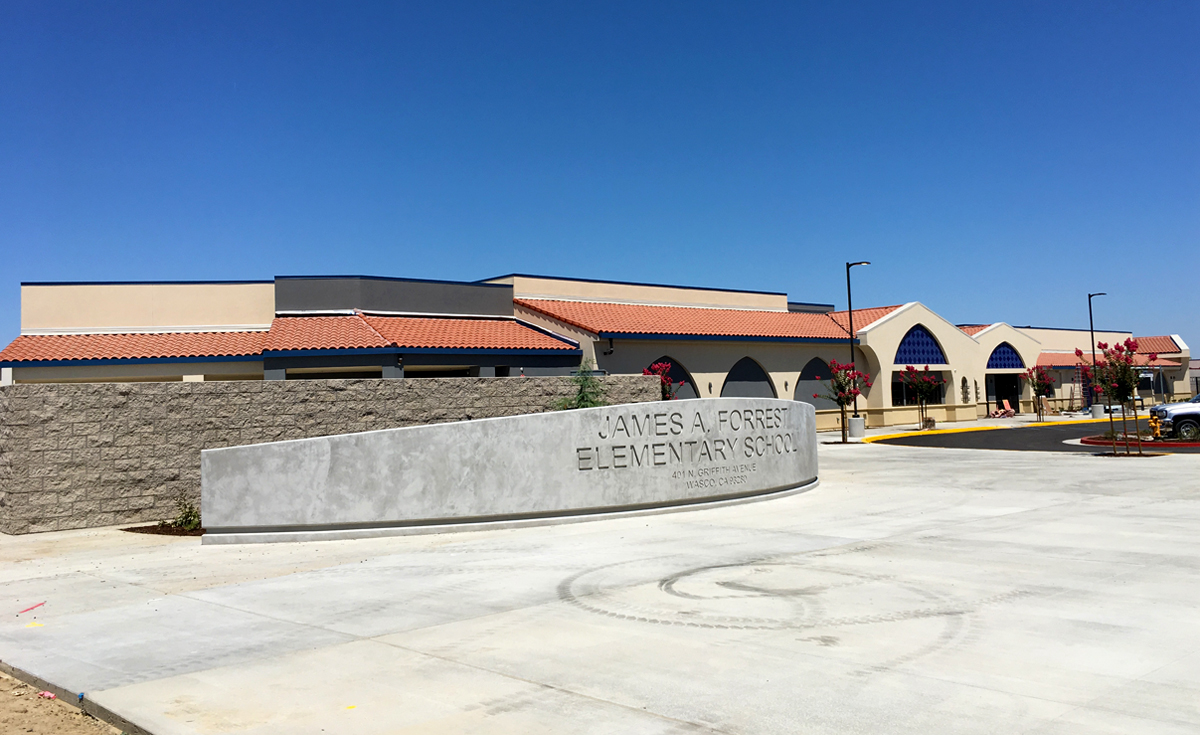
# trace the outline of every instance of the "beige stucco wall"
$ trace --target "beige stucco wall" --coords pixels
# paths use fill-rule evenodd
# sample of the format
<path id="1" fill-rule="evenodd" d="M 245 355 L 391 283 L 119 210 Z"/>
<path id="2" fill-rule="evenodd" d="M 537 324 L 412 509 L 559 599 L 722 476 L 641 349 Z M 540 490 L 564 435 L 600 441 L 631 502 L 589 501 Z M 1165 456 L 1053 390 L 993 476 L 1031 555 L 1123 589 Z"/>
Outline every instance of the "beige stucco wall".
<path id="1" fill-rule="evenodd" d="M 116 382 L 169 382 L 187 379 L 204 381 L 253 379 L 260 381 L 263 377 L 263 361 L 232 361 L 228 362 L 162 363 L 112 365 L 73 365 L 53 367 L 42 367 L 12 368 L 14 383 L 93 383 Z"/>
<path id="2" fill-rule="evenodd" d="M 513 285 L 515 298 L 544 298 L 622 303 L 737 308 L 782 311 L 788 311 L 786 294 L 776 294 L 736 291 L 726 291 L 603 282 L 594 282 L 524 276 L 509 276 L 488 282 Z"/>
<path id="3" fill-rule="evenodd" d="M 1073 353 L 1076 348 L 1089 352 L 1090 334 L 1088 330 L 1061 329 L 1026 327 L 1019 327 L 1018 330 L 1028 335 L 1039 342 L 1043 351 Z M 1111 344 L 1122 342 L 1133 335 L 1128 332 L 1102 331 L 1095 331 L 1096 341 Z"/>
<path id="4" fill-rule="evenodd" d="M 274 283 L 192 284 L 111 284 L 21 285 L 21 328 L 23 334 L 86 332 L 171 331 L 179 330 L 268 328 L 274 315 Z"/>

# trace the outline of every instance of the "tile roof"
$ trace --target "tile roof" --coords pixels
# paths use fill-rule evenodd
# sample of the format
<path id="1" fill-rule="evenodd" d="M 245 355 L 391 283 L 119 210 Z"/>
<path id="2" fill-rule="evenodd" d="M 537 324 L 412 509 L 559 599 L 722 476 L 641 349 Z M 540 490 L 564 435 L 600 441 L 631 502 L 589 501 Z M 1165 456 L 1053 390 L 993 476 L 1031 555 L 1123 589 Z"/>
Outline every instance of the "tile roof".
<path id="1" fill-rule="evenodd" d="M 969 335 L 972 336 L 988 328 L 993 325 L 987 324 L 981 325 L 957 325 L 960 330 Z"/>
<path id="2" fill-rule="evenodd" d="M 264 346 L 265 350 L 277 351 L 294 350 L 321 350 L 387 348 L 392 345 L 359 316 L 286 317 L 277 317 L 273 321 Z"/>
<path id="3" fill-rule="evenodd" d="M 150 334 L 134 333 L 70 335 L 21 335 L 0 353 L 0 362 L 29 362 L 107 359 L 151 359 L 250 356 L 262 355 L 263 351 L 332 350 L 386 348 L 479 349 L 564 351 L 578 349 L 574 345 L 512 320 L 463 319 L 412 317 L 354 316 L 283 317 L 275 318 L 269 331 L 235 332 L 190 332 Z"/>
<path id="4" fill-rule="evenodd" d="M 1062 352 L 1040 352 L 1037 363 L 1041 367 L 1050 367 L 1069 368 L 1084 365 L 1090 366 L 1091 362 L 1090 353 L 1081 358 L 1077 357 L 1074 353 Z M 1150 362 L 1148 355 L 1138 354 L 1135 357 L 1135 365 L 1139 366 L 1174 367 L 1179 367 L 1179 361 L 1160 358 Z"/>
<path id="5" fill-rule="evenodd" d="M 1180 352 L 1180 348 L 1170 336 L 1147 336 L 1143 337 L 1133 337 L 1138 344 L 1137 354 L 1143 354 L 1155 353 L 1162 354 L 1170 354 Z"/>
<path id="6" fill-rule="evenodd" d="M 143 333 L 65 335 L 21 335 L 0 352 L 0 362 L 49 361 L 68 361 L 73 360 L 247 356 L 261 353 L 266 331 L 247 332 L 209 332 Z"/>
<path id="7" fill-rule="evenodd" d="M 515 299 L 513 303 L 596 334 L 626 334 L 807 339 L 846 338 L 848 326 L 846 312 L 820 313 L 725 309 L 550 300 L 546 299 Z M 855 310 L 855 326 L 865 326 L 899 307 L 884 307 L 877 309 Z"/>
<path id="8" fill-rule="evenodd" d="M 854 321 L 857 333 L 871 324 L 899 309 L 903 305 L 894 305 L 890 306 L 876 307 L 854 310 Z M 836 311 L 829 314 L 845 331 L 849 331 L 848 311 Z"/>
<path id="9" fill-rule="evenodd" d="M 362 318 L 376 331 L 395 346 L 414 348 L 559 350 L 576 349 L 573 345 L 513 320 L 409 317 L 384 317 L 367 315 Z"/>

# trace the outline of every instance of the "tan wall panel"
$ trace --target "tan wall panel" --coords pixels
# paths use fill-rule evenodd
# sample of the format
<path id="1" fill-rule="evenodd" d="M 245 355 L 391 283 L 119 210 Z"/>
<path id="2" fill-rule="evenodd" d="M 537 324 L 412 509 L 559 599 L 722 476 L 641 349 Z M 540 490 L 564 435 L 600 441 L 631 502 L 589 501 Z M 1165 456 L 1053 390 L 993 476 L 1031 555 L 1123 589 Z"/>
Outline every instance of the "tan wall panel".
<path id="1" fill-rule="evenodd" d="M 263 361 L 234 361 L 229 362 L 173 363 L 151 363 L 116 365 L 72 365 L 53 367 L 41 367 L 13 368 L 14 383 L 53 382 L 169 382 L 182 380 L 184 376 L 203 375 L 205 380 L 254 379 L 261 380 L 263 376 Z"/>
<path id="2" fill-rule="evenodd" d="M 21 290 L 21 327 L 23 333 L 36 333 L 40 331 L 162 329 L 185 327 L 229 327 L 268 326 L 274 317 L 274 283 L 253 283 L 249 284 L 170 284 L 22 285 Z"/>
<path id="3" fill-rule="evenodd" d="M 1076 330 L 1037 328 L 1015 328 L 1041 343 L 1042 351 L 1061 352 L 1072 352 L 1077 348 L 1089 352 L 1090 333 L 1085 330 Z M 1123 341 L 1132 336 L 1130 332 L 1122 332 L 1100 331 L 1095 332 L 1096 341 L 1111 344 Z"/>
<path id="4" fill-rule="evenodd" d="M 514 298 L 530 297 L 555 298 L 570 300 L 605 301 L 669 305 L 683 305 L 787 311 L 787 294 L 769 294 L 745 292 L 730 292 L 662 286 L 651 286 L 516 276 L 490 281 L 494 283 L 506 283 L 514 285 Z"/>

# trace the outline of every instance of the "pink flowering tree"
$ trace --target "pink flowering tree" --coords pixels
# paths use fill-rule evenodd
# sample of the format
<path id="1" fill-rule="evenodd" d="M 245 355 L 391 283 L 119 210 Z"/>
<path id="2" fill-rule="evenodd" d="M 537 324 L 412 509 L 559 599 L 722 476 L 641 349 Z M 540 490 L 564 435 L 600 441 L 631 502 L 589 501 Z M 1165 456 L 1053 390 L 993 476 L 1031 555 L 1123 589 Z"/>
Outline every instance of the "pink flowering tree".
<path id="1" fill-rule="evenodd" d="M 871 383 L 867 374 L 856 370 L 853 363 L 843 365 L 834 360 L 829 360 L 831 375 L 828 388 L 824 397 L 834 402 L 839 408 L 841 416 L 841 435 L 843 444 L 848 442 L 847 407 L 854 404 L 855 398 L 863 394 L 863 389 L 871 387 Z M 820 394 L 814 393 L 813 398 L 822 398 Z"/>
<path id="2" fill-rule="evenodd" d="M 1041 401 L 1041 397 L 1048 395 L 1053 388 L 1055 382 L 1043 366 L 1034 366 L 1026 371 L 1023 376 L 1029 383 L 1033 392 L 1035 409 L 1039 421 L 1045 419 Z"/>
<path id="3" fill-rule="evenodd" d="M 1098 394 L 1102 394 L 1107 404 L 1122 406 L 1123 440 L 1127 455 L 1131 454 L 1125 408 L 1131 407 L 1135 417 L 1134 429 L 1138 452 L 1142 454 L 1137 407 L 1134 400 L 1139 380 L 1139 370 L 1136 364 L 1137 340 L 1127 339 L 1111 346 L 1103 342 L 1096 343 L 1104 358 L 1097 360 L 1094 368 L 1084 368 L 1084 374 Z M 1113 438 L 1113 455 L 1117 452 L 1115 425 L 1111 411 L 1109 411 L 1110 433 Z M 1148 358 L 1151 363 L 1157 359 L 1157 354 L 1150 354 Z M 1081 360 L 1084 353 L 1077 348 L 1076 354 Z"/>
<path id="4" fill-rule="evenodd" d="M 660 378 L 661 400 L 676 400 L 678 391 L 686 382 L 681 380 L 675 384 L 669 374 L 673 366 L 671 362 L 661 362 L 654 364 L 643 370 L 643 375 L 656 375 Z"/>
<path id="5" fill-rule="evenodd" d="M 905 387 L 908 393 L 916 398 L 917 402 L 921 428 L 926 427 L 928 418 L 927 407 L 940 393 L 945 382 L 941 375 L 930 371 L 928 365 L 918 371 L 913 365 L 908 365 L 900 375 L 900 380 Z"/>

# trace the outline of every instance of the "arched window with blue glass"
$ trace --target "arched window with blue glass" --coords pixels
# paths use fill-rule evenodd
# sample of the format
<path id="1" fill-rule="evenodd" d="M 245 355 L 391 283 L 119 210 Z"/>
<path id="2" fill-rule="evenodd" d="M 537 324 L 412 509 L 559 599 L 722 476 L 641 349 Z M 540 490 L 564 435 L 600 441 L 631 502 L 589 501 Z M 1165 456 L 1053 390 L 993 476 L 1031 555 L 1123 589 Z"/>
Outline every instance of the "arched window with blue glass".
<path id="1" fill-rule="evenodd" d="M 914 366 L 920 369 L 926 366 L 947 366 L 948 362 L 940 345 L 930 332 L 922 325 L 918 324 L 911 328 L 899 344 L 893 363 L 898 366 Z M 917 405 L 918 399 L 904 383 L 900 377 L 900 370 L 892 373 L 892 406 Z M 942 383 L 936 395 L 930 398 L 928 404 L 943 404 L 945 400 L 945 387 Z"/>
<path id="2" fill-rule="evenodd" d="M 1023 369 L 1026 367 L 1022 359 L 1015 349 L 1008 342 L 1003 342 L 994 349 L 989 358 L 987 365 L 987 370 L 1008 369 Z"/>
<path id="3" fill-rule="evenodd" d="M 948 364 L 941 346 L 929 331 L 922 325 L 918 324 L 911 328 L 901 341 L 896 353 L 893 363 L 897 365 L 944 365 Z"/>

